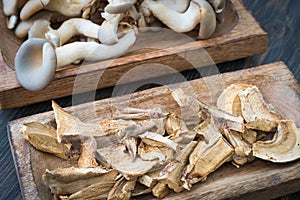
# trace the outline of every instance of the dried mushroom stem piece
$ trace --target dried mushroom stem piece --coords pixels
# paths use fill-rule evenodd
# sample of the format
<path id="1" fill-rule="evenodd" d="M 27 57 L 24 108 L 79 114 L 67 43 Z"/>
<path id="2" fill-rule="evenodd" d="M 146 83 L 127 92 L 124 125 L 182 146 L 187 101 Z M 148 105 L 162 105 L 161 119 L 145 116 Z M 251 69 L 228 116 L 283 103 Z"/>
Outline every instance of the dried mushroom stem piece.
<path id="1" fill-rule="evenodd" d="M 241 101 L 242 115 L 245 121 L 247 122 L 246 127 L 250 129 L 255 129 L 264 131 L 269 132 L 276 129 L 278 125 L 279 121 L 283 119 L 279 114 L 275 113 L 271 107 L 271 105 L 268 105 L 264 100 L 262 95 L 259 90 L 255 85 L 251 87 L 244 90 L 239 93 L 239 97 Z"/>
<path id="2" fill-rule="evenodd" d="M 184 189 L 183 187 L 183 183 L 181 180 L 183 172 L 184 169 L 189 159 L 189 157 L 191 153 L 194 149 L 197 144 L 197 142 L 195 141 L 191 141 L 176 157 L 176 161 L 170 163 L 160 172 L 159 179 L 158 177 L 159 182 L 164 183 L 171 189 L 178 193 Z"/>
<path id="3" fill-rule="evenodd" d="M 200 21 L 201 16 L 200 18 L 199 6 L 195 3 L 191 1 L 188 8 L 185 12 L 179 12 L 170 8 L 159 1 L 149 0 L 145 0 L 144 6 L 148 7 L 152 14 L 165 24 L 167 26 L 176 32 L 187 32 L 192 30 L 198 25 Z"/>
<path id="4" fill-rule="evenodd" d="M 134 160 L 135 162 L 137 151 L 138 151 L 137 142 L 138 142 L 136 138 L 134 137 L 129 137 L 131 138 L 126 138 L 123 142 L 128 150 L 130 156 L 133 162 Z"/>
<path id="5" fill-rule="evenodd" d="M 157 198 L 161 199 L 168 195 L 171 191 L 171 190 L 165 183 L 159 182 L 152 188 L 152 192 L 153 196 L 157 197 Z"/>
<path id="6" fill-rule="evenodd" d="M 157 107 L 149 109 L 143 109 L 127 107 L 128 108 L 116 108 L 116 110 L 114 110 L 114 114 L 113 118 L 115 119 L 134 120 L 148 120 L 152 119 L 165 118 L 167 117 L 169 113 L 165 112 L 164 113 L 160 107 Z"/>
<path id="7" fill-rule="evenodd" d="M 37 38 L 31 38 L 25 41 L 20 47 L 15 58 L 15 68 L 17 80 L 26 89 L 33 91 L 38 91 L 43 89 L 49 85 L 53 78 L 57 68 L 67 65 L 75 61 L 84 59 L 87 61 L 98 61 L 115 58 L 125 53 L 134 43 L 136 39 L 135 30 L 130 30 L 121 38 L 117 44 L 113 45 L 105 45 L 94 42 L 76 42 L 64 45 L 60 47 L 54 48 L 48 40 Z"/>
<path id="8" fill-rule="evenodd" d="M 253 144 L 253 155 L 256 157 L 273 162 L 278 163 L 283 163 L 292 161 L 296 160 L 300 158 L 300 132 L 297 128 L 294 122 L 290 120 L 284 120 L 280 121 L 276 132 L 272 140 L 264 141 L 258 141 Z"/>
<path id="9" fill-rule="evenodd" d="M 244 90 L 250 87 L 252 87 L 252 85 L 250 85 L 242 83 L 234 83 L 225 88 L 218 98 L 217 101 L 217 107 L 222 110 L 228 113 L 233 114 L 238 116 L 242 116 L 241 106 L 241 102 L 239 97 L 239 93 Z"/>
<path id="10" fill-rule="evenodd" d="M 29 123 L 23 124 L 23 128 L 21 132 L 25 137 L 28 142 L 38 150 L 44 152 L 50 153 L 56 155 L 56 156 L 66 160 L 77 160 L 79 155 L 76 153 L 71 152 L 70 147 L 71 145 L 59 143 L 56 136 L 56 130 L 53 128 L 42 124 L 38 122 L 33 122 Z"/>
<path id="11" fill-rule="evenodd" d="M 131 199 L 132 193 L 133 189 L 134 190 L 136 183 L 136 179 L 132 180 L 127 180 L 123 177 L 117 181 L 113 187 L 109 192 L 108 195 L 107 200 L 113 200 L 118 199 L 123 200 L 127 200 Z"/>
<path id="12" fill-rule="evenodd" d="M 208 175 L 214 171 L 224 163 L 229 160 L 230 160 L 234 150 L 230 144 L 224 139 L 218 129 L 215 125 L 212 119 L 208 119 L 201 124 L 194 130 L 199 134 L 204 136 L 204 139 L 199 141 L 193 152 L 189 155 L 189 163 L 186 168 L 182 179 L 185 183 L 183 188 L 190 190 L 191 188 L 191 184 L 194 184 L 200 181 L 204 181 Z"/>
<path id="13" fill-rule="evenodd" d="M 96 160 L 95 157 L 95 152 L 97 148 L 97 144 L 95 138 L 93 137 L 89 137 L 88 139 L 84 140 L 81 144 L 81 153 L 78 162 L 78 166 L 81 168 L 89 168 L 96 167 L 99 165 Z"/>
<path id="14" fill-rule="evenodd" d="M 251 145 L 244 141 L 240 133 L 236 132 L 237 131 L 232 131 L 225 128 L 223 132 L 224 135 L 227 140 L 232 145 L 234 149 L 234 153 L 232 158 L 234 163 L 237 165 L 237 166 L 246 164 L 248 161 L 252 161 L 253 160 L 253 156 L 251 154 Z"/>
<path id="15" fill-rule="evenodd" d="M 85 188 L 97 183 L 99 184 L 101 183 L 114 182 L 118 174 L 117 170 L 106 170 L 98 167 L 96 168 L 79 168 L 72 167 L 68 168 L 59 168 L 51 171 L 46 169 L 46 170 L 42 176 L 42 183 L 50 188 L 51 192 L 61 195 L 73 194 Z"/>
<path id="16" fill-rule="evenodd" d="M 31 38 L 44 38 L 50 41 L 55 47 L 61 46 L 71 39 L 73 37 L 76 35 L 82 35 L 89 38 L 98 39 L 98 32 L 100 27 L 99 25 L 94 23 L 89 20 L 80 18 L 73 18 L 67 20 L 62 23 L 58 29 L 55 29 L 51 28 L 50 23 L 48 20 L 42 19 L 36 20 L 33 24 L 28 33 L 28 37 Z"/>
<path id="17" fill-rule="evenodd" d="M 109 191 L 111 190 L 115 183 L 115 181 L 109 181 L 107 182 L 103 182 L 95 183 L 81 190 L 74 193 L 69 196 L 60 196 L 60 199 L 63 200 L 84 200 L 107 199 Z"/>

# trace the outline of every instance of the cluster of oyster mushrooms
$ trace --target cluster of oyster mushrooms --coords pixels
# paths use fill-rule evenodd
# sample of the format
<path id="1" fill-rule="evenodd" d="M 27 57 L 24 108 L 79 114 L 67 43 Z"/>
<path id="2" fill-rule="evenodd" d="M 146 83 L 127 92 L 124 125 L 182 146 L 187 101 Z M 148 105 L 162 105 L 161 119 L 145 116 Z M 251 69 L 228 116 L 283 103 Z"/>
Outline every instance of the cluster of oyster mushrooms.
<path id="1" fill-rule="evenodd" d="M 3 0 L 3 11 L 7 18 L 7 27 L 14 30 L 16 36 L 23 39 L 27 39 L 21 46 L 16 54 L 15 63 L 15 67 L 17 78 L 21 85 L 28 90 L 36 91 L 45 88 L 52 80 L 55 72 L 58 68 L 73 63 L 78 63 L 84 59 L 87 61 L 99 61 L 118 57 L 122 55 L 134 44 L 137 35 L 140 30 L 154 30 L 150 27 L 159 27 L 166 26 L 177 32 L 188 32 L 194 29 L 199 29 L 198 39 L 207 39 L 215 32 L 217 21 L 221 23 L 224 19 L 225 0 L 113 0 L 12 0 Z"/>
<path id="2" fill-rule="evenodd" d="M 53 107 L 56 124 L 56 128 L 36 122 L 25 124 L 21 132 L 30 143 L 37 149 L 41 151 L 51 153 L 65 160 L 77 160 L 76 166 L 45 171 L 42 177 L 43 184 L 47 186 L 55 196 L 61 199 L 129 199 L 136 196 L 151 193 L 158 198 L 163 198 L 172 191 L 177 192 L 191 189 L 194 184 L 205 181 L 207 176 L 226 162 L 231 162 L 237 167 L 253 161 L 255 157 L 277 163 L 284 163 L 300 159 L 300 133 L 293 121 L 284 119 L 272 109 L 271 105 L 265 102 L 262 95 L 256 86 L 244 84 L 232 84 L 225 89 L 218 99 L 217 107 L 204 104 L 194 97 L 185 94 L 183 90 L 179 89 L 171 91 L 172 96 L 180 108 L 181 116 L 171 112 L 164 112 L 158 107 L 146 110 L 135 108 L 118 109 L 114 112 L 113 119 L 104 119 L 96 123 L 86 123 L 69 114 L 53 101 Z"/>

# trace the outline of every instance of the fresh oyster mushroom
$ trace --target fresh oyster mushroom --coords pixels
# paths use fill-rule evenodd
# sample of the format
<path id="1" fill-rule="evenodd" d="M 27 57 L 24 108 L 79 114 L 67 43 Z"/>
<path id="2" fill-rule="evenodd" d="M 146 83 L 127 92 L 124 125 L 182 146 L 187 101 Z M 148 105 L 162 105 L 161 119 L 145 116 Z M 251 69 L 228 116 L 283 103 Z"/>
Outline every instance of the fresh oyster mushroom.
<path id="1" fill-rule="evenodd" d="M 276 132 L 272 140 L 264 141 L 258 141 L 253 144 L 253 155 L 256 157 L 273 162 L 278 163 L 282 163 L 289 162 L 295 160 L 300 159 L 300 132 L 297 128 L 294 122 L 290 120 L 284 120 L 280 121 Z"/>
<path id="2" fill-rule="evenodd" d="M 28 33 L 28 37 L 31 38 L 45 38 L 51 42 L 54 46 L 61 46 L 74 36 L 77 35 L 82 35 L 89 38 L 98 39 L 98 33 L 100 26 L 88 20 L 80 18 L 74 18 L 66 20 L 62 23 L 58 29 L 55 29 L 51 28 L 50 23 L 48 20 L 42 19 L 36 20 L 33 24 Z"/>
<path id="3" fill-rule="evenodd" d="M 108 0 L 109 4 L 105 7 L 104 11 L 111 14 L 115 14 L 124 13 L 130 10 L 131 6 L 132 8 L 136 2 L 136 0 Z"/>
<path id="4" fill-rule="evenodd" d="M 244 90 L 239 93 L 239 97 L 241 101 L 242 115 L 244 119 L 247 123 L 246 122 L 246 127 L 250 129 L 255 129 L 264 131 L 269 132 L 277 128 L 278 124 L 279 121 L 283 119 L 282 117 L 273 110 L 271 105 L 270 105 L 265 102 L 263 97 L 259 90 L 255 85 Z"/>
<path id="5" fill-rule="evenodd" d="M 167 26 L 176 32 L 187 32 L 193 30 L 200 22 L 200 14 L 199 7 L 195 2 L 191 1 L 188 8 L 185 12 L 182 13 L 172 9 L 165 5 L 161 2 L 159 1 L 149 0 L 145 0 L 145 5 L 143 6 L 147 6 L 153 15 L 159 19 L 161 21 Z"/>
<path id="6" fill-rule="evenodd" d="M 200 9 L 200 27 L 198 35 L 198 39 L 206 39 L 210 38 L 215 31 L 216 27 L 216 16 L 214 11 L 210 4 L 205 0 L 192 0 L 199 5 Z"/>
<path id="7" fill-rule="evenodd" d="M 23 6 L 27 1 L 28 0 L 2 0 L 3 10 L 4 15 L 8 17 L 7 24 L 7 28 L 9 29 L 13 29 L 17 25 L 18 17 L 19 14 L 18 13 L 19 8 Z"/>
<path id="8" fill-rule="evenodd" d="M 17 25 L 15 29 L 15 35 L 19 38 L 25 38 L 28 34 L 29 31 L 33 25 L 36 20 L 44 19 L 45 20 L 55 23 L 60 23 L 68 19 L 64 16 L 58 13 L 49 11 L 40 11 L 26 20 L 22 21 L 20 21 Z"/>
<path id="9" fill-rule="evenodd" d="M 70 17 L 76 17 L 80 16 L 83 9 L 89 6 L 92 0 L 29 0 L 23 7 L 20 13 L 20 17 L 22 21 L 27 19 L 39 11 L 43 9 L 51 11 L 55 11 L 60 13 L 65 16 Z"/>
<path id="10" fill-rule="evenodd" d="M 134 30 L 130 30 L 121 38 L 117 44 L 113 45 L 105 45 L 94 42 L 76 42 L 64 45 L 60 47 L 54 48 L 48 40 L 37 38 L 31 38 L 25 41 L 20 47 L 15 57 L 15 68 L 17 80 L 24 88 L 33 91 L 43 90 L 53 79 L 56 69 L 74 62 L 74 61 L 84 59 L 88 61 L 98 61 L 115 58 L 123 54 L 134 44 L 136 37 Z"/>

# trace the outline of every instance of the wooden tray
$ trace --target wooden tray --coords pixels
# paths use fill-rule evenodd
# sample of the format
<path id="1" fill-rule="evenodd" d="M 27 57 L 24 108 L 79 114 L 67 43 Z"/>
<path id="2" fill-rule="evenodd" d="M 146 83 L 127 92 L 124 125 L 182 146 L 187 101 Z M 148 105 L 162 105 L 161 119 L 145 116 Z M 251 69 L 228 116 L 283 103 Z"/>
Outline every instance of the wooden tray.
<path id="1" fill-rule="evenodd" d="M 16 52 L 22 41 L 15 37 L 13 31 L 7 29 L 2 11 L 2 5 L 0 2 L 0 19 L 1 23 L 0 46 L 2 53 L 2 58 L 0 55 L 0 109 L 7 109 L 44 101 L 70 95 L 77 93 L 87 92 L 96 88 L 102 88 L 115 85 L 122 75 L 131 69 L 139 65 L 146 63 L 163 63 L 172 66 L 177 72 L 193 68 L 191 65 L 178 56 L 174 56 L 175 54 L 192 53 L 198 50 L 202 47 L 206 50 L 215 63 L 219 63 L 250 56 L 264 52 L 267 48 L 268 36 L 266 32 L 262 30 L 258 23 L 244 7 L 239 0 L 229 0 L 228 7 L 226 16 L 228 16 L 226 23 L 219 25 L 218 29 L 213 38 L 203 41 L 196 41 L 183 44 L 169 44 L 170 47 L 168 51 L 153 50 L 146 53 L 138 51 L 124 56 L 108 64 L 108 62 L 99 62 L 92 64 L 86 64 L 81 71 L 79 66 L 67 66 L 56 73 L 54 80 L 46 89 L 38 92 L 31 92 L 24 89 L 17 82 L 13 68 L 14 58 Z M 73 89 L 76 76 L 79 77 L 85 85 L 75 91 Z M 92 81 L 98 74 L 102 73 L 105 67 L 105 74 L 102 76 L 101 83 L 95 85 Z M 142 75 L 126 81 L 136 81 L 144 79 Z M 187 34 L 187 35 L 195 39 L 195 31 Z M 210 65 L 211 63 L 204 62 L 200 65 Z M 163 72 L 167 74 L 170 72 Z"/>
<path id="2" fill-rule="evenodd" d="M 174 100 L 170 97 L 170 90 L 174 87 L 183 89 L 185 93 L 195 95 L 202 101 L 213 104 L 216 102 L 216 98 L 222 91 L 223 87 L 211 88 L 207 87 L 207 83 L 212 82 L 221 82 L 225 87 L 232 83 L 239 82 L 254 84 L 261 90 L 267 102 L 271 103 L 278 112 L 285 118 L 295 120 L 297 127 L 300 127 L 300 88 L 296 80 L 285 64 L 280 62 L 254 68 L 222 74 L 174 85 L 158 87 L 128 95 L 102 100 L 66 108 L 66 110 L 84 121 L 93 121 L 105 118 L 110 118 L 112 115 L 112 105 L 119 105 L 129 103 L 127 105 L 142 108 L 149 108 L 155 104 L 164 105 L 166 110 L 178 112 L 178 106 Z M 253 162 L 237 168 L 229 163 L 226 163 L 209 176 L 206 181 L 194 185 L 191 191 L 186 191 L 177 194 L 173 193 L 167 196 L 165 199 L 220 199 L 244 197 L 242 199 L 269 199 L 298 191 L 300 191 L 300 161 L 296 161 L 285 164 L 276 164 L 257 159 Z M 53 169 L 57 167 L 69 166 L 73 164 L 45 153 L 38 152 L 26 142 L 20 134 L 19 131 L 23 123 L 37 121 L 44 123 L 52 123 L 54 119 L 54 115 L 52 111 L 27 117 L 13 121 L 8 124 L 9 138 L 21 188 L 24 199 L 49 199 L 49 192 L 47 188 L 41 184 L 41 176 L 46 168 Z M 142 199 L 154 199 L 150 195 L 139 198 Z M 209 96 L 212 93 L 217 94 Z"/>

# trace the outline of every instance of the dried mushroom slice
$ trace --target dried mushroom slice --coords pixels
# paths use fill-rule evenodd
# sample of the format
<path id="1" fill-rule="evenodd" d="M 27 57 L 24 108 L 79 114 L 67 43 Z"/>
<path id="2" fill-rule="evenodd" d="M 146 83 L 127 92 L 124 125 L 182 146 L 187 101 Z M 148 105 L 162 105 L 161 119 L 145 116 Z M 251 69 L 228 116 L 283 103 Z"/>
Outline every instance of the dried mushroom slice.
<path id="1" fill-rule="evenodd" d="M 136 179 L 132 180 L 127 180 L 123 177 L 117 181 L 113 187 L 109 192 L 107 200 L 129 200 L 131 197 L 133 189 L 134 190 L 136 183 Z"/>
<path id="2" fill-rule="evenodd" d="M 131 179 L 140 176 L 149 172 L 152 168 L 158 164 L 158 160 L 150 161 L 145 161 L 138 157 L 133 162 L 129 154 L 126 149 L 126 146 L 122 144 L 118 144 L 120 145 L 115 145 L 103 148 L 97 150 L 96 157 L 97 161 L 101 163 L 106 163 L 106 165 L 111 167 L 117 170 L 124 176 L 128 179 Z"/>
<path id="3" fill-rule="evenodd" d="M 43 184 L 50 188 L 51 192 L 56 194 L 63 195 L 72 194 L 77 192 L 83 189 L 96 183 L 114 182 L 118 174 L 117 170 L 106 170 L 98 167 L 96 168 L 79 168 L 71 167 L 69 168 L 60 168 L 53 170 L 46 170 L 42 176 L 42 180 Z"/>
<path id="4" fill-rule="evenodd" d="M 190 143 L 189 143 L 177 156 L 175 161 L 170 163 L 161 171 L 158 179 L 160 183 L 165 183 L 169 188 L 174 190 L 175 192 L 179 192 L 183 190 L 183 184 L 184 184 L 181 179 L 183 172 L 184 169 L 188 161 L 189 157 L 189 156 L 194 149 L 198 142 L 194 141 Z"/>
<path id="5" fill-rule="evenodd" d="M 186 95 L 181 89 L 178 89 L 174 91 L 173 90 L 172 95 L 179 106 L 188 107 L 186 106 L 192 107 L 193 111 L 197 113 L 200 120 L 200 121 L 204 121 L 207 117 L 212 116 L 214 119 L 215 123 L 219 125 L 220 126 L 225 126 L 232 130 L 234 130 L 240 132 L 244 132 L 245 130 L 243 119 L 242 117 L 233 115 L 225 112 L 219 109 L 199 101 L 195 98 L 191 96 Z"/>
<path id="6" fill-rule="evenodd" d="M 156 146 L 152 146 L 141 142 L 138 147 L 138 154 L 142 160 L 148 161 L 157 160 L 160 162 L 158 163 L 164 163 L 164 162 L 166 159 L 166 155 L 164 155 L 160 149 Z"/>
<path id="7" fill-rule="evenodd" d="M 241 106 L 241 102 L 239 97 L 239 93 L 244 90 L 252 86 L 247 84 L 241 83 L 234 83 L 236 84 L 232 84 L 225 88 L 225 89 L 220 95 L 217 100 L 217 107 L 222 110 L 228 113 L 240 116 L 242 115 Z"/>
<path id="8" fill-rule="evenodd" d="M 272 140 L 264 141 L 258 141 L 253 144 L 253 155 L 259 158 L 277 163 L 281 163 L 288 162 L 299 159 L 300 157 L 300 132 L 297 128 L 293 121 L 289 120 L 282 120 L 279 124 L 276 132 Z"/>
<path id="9" fill-rule="evenodd" d="M 71 151 L 70 149 L 71 145 L 58 143 L 58 141 L 56 135 L 56 130 L 53 128 L 49 126 L 44 125 L 38 122 L 33 122 L 29 123 L 23 124 L 23 128 L 21 132 L 25 137 L 28 142 L 38 150 L 44 152 L 50 153 L 67 160 L 72 159 L 77 160 L 79 156 L 77 153 Z"/>
<path id="10" fill-rule="evenodd" d="M 54 113 L 57 126 L 57 138 L 59 142 L 61 142 L 63 137 L 75 139 L 79 140 L 87 137 L 100 135 L 102 134 L 102 130 L 98 124 L 86 123 L 84 123 L 77 118 L 73 116 L 65 111 L 57 104 L 53 101 L 52 100 L 52 105 Z"/>
<path id="11" fill-rule="evenodd" d="M 140 135 L 139 136 L 144 143 L 152 146 L 163 147 L 167 147 L 172 149 L 176 152 L 177 152 L 179 148 L 178 144 L 173 141 L 169 139 L 168 138 L 156 133 L 152 132 L 146 132 Z"/>
<path id="12" fill-rule="evenodd" d="M 111 190 L 115 183 L 115 181 L 110 181 L 106 182 L 103 182 L 95 183 L 77 192 L 76 192 L 69 196 L 60 196 L 61 200 L 102 200 L 107 199 L 109 191 Z"/>
<path id="13" fill-rule="evenodd" d="M 189 157 L 189 162 L 184 173 L 183 179 L 185 182 L 184 187 L 189 190 L 191 188 L 191 184 L 194 184 L 200 181 L 204 181 L 209 174 L 214 171 L 225 162 L 230 159 L 234 151 L 230 144 L 225 140 L 214 123 L 212 119 L 206 119 L 208 120 L 199 125 L 195 130 L 198 133 L 204 136 L 204 139 L 199 141 L 197 145 L 194 150 Z"/>
<path id="14" fill-rule="evenodd" d="M 250 129 L 255 129 L 264 131 L 269 132 L 276 129 L 280 120 L 282 120 L 282 117 L 278 114 L 274 112 L 270 105 L 267 104 L 264 100 L 262 95 L 259 90 L 256 86 L 252 86 L 252 87 L 246 89 L 240 92 L 239 95 L 241 101 L 242 111 L 242 115 L 245 121 L 247 122 L 246 127 Z"/>

